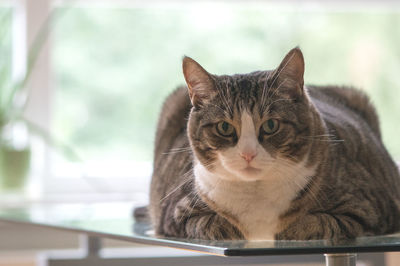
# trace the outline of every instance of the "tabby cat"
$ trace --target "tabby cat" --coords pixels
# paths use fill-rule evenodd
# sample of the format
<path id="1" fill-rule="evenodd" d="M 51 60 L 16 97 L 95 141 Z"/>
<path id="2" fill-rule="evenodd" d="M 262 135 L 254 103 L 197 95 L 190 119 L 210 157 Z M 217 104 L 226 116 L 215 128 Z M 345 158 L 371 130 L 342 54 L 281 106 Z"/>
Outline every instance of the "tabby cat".
<path id="1" fill-rule="evenodd" d="M 286 56 L 277 68 L 271 71 L 258 71 L 247 74 L 217 76 L 209 73 L 193 59 L 186 56 L 183 60 L 183 72 L 187 85 L 174 91 L 165 102 L 159 119 L 155 143 L 154 171 L 152 179 L 149 212 L 156 234 L 171 237 L 205 239 L 245 239 L 249 240 L 282 239 L 306 240 L 311 239 L 347 239 L 359 236 L 384 234 L 399 231 L 400 219 L 400 178 L 398 169 L 383 145 L 376 112 L 366 96 L 356 89 L 332 86 L 321 87 L 304 85 L 304 60 L 300 48 L 294 48 Z"/>

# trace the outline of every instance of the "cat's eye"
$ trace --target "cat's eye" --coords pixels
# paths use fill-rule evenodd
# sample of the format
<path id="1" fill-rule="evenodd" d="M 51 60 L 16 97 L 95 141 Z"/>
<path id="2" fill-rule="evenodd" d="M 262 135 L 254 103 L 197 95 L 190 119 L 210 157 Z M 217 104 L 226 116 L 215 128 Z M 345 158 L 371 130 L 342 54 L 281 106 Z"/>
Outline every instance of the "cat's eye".
<path id="1" fill-rule="evenodd" d="M 278 131 L 279 127 L 279 121 L 276 119 L 269 119 L 263 123 L 261 127 L 261 129 L 264 133 L 269 135 L 273 134 Z"/>
<path id="2" fill-rule="evenodd" d="M 221 135 L 227 137 L 231 136 L 235 133 L 235 129 L 234 128 L 230 123 L 224 121 L 220 121 L 216 126 L 217 132 Z"/>

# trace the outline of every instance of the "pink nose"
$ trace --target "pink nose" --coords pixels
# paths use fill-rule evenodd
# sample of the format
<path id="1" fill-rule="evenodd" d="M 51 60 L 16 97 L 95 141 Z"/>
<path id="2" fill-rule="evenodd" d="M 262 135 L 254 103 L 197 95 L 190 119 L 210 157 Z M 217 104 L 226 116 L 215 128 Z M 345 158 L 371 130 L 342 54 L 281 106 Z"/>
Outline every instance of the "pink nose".
<path id="1" fill-rule="evenodd" d="M 243 152 L 239 154 L 241 155 L 240 156 L 245 160 L 248 162 L 252 161 L 255 156 L 257 155 L 256 152 Z"/>

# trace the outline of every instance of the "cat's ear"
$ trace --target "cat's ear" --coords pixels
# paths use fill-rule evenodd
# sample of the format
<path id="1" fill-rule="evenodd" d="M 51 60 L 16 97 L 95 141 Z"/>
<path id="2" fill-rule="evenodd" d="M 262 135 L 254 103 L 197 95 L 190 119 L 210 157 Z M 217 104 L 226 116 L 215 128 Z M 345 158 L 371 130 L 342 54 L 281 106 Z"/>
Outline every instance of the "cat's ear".
<path id="1" fill-rule="evenodd" d="M 279 66 L 275 71 L 274 78 L 273 80 L 276 81 L 274 85 L 277 87 L 281 87 L 293 90 L 290 92 L 298 95 L 302 95 L 304 88 L 304 75 L 305 67 L 303 55 L 300 48 L 296 47 L 289 52 L 282 61 Z"/>
<path id="2" fill-rule="evenodd" d="M 201 107 L 207 99 L 209 99 L 211 95 L 215 90 L 215 85 L 213 80 L 210 75 L 203 67 L 190 57 L 185 56 L 183 60 L 183 65 L 182 63 L 184 77 L 186 81 L 188 88 L 189 95 L 193 106 L 197 107 Z"/>

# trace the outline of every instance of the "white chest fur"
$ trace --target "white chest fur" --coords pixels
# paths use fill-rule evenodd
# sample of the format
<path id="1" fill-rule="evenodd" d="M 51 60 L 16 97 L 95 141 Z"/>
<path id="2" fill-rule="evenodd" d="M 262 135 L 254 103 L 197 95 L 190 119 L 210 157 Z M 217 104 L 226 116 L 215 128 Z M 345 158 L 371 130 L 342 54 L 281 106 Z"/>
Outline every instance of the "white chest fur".
<path id="1" fill-rule="evenodd" d="M 249 240 L 272 240 L 277 232 L 279 221 L 279 216 L 283 214 L 289 207 L 291 202 L 296 196 L 299 191 L 307 184 L 309 177 L 313 175 L 314 170 L 305 168 L 303 164 L 297 165 L 298 169 L 297 174 L 283 175 L 277 171 L 268 176 L 265 180 L 251 181 L 236 181 L 228 180 L 210 172 L 200 164 L 197 163 L 194 170 L 197 184 L 202 194 L 215 203 L 219 209 L 223 210 L 234 216 L 245 231 L 245 237 Z"/>

